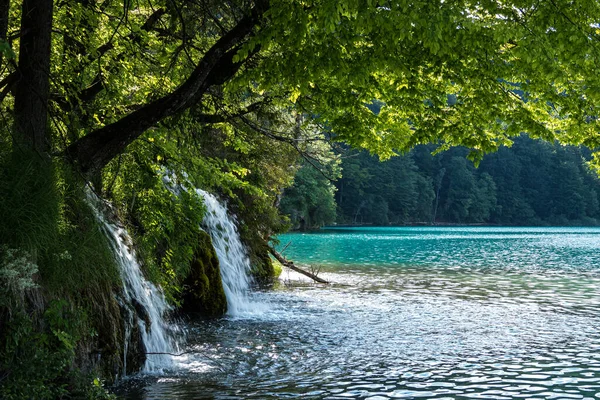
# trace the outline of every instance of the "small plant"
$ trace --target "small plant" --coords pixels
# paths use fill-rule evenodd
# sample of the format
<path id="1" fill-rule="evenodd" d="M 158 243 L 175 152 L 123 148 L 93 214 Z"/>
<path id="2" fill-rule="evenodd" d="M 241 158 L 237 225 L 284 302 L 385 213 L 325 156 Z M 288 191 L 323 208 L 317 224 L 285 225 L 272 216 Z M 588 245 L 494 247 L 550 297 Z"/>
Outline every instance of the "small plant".
<path id="1" fill-rule="evenodd" d="M 0 352 L 0 398 L 7 399 L 33 398 L 38 399 L 52 399 L 64 397 L 69 393 L 76 391 L 89 398 L 108 398 L 101 396 L 105 391 L 100 382 L 93 384 L 88 376 L 84 376 L 72 368 L 77 344 L 89 331 L 86 324 L 88 318 L 85 312 L 64 299 L 58 299 L 50 302 L 42 315 L 36 317 L 22 309 L 14 310 L 11 317 L 7 319 Z"/>
<path id="2" fill-rule="evenodd" d="M 31 261 L 31 257 L 29 253 L 20 249 L 10 248 L 3 244 L 0 248 L 0 305 L 10 309 L 16 305 L 16 303 L 22 304 L 24 291 L 38 287 L 34 281 L 33 276 L 38 273 L 38 266 Z"/>

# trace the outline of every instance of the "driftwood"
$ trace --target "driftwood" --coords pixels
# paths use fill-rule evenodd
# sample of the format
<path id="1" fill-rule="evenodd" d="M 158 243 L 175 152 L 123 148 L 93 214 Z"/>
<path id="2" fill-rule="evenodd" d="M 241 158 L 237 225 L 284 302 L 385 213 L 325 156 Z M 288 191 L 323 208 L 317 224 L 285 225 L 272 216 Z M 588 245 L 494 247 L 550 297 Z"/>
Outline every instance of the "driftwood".
<path id="1" fill-rule="evenodd" d="M 331 283 L 323 279 L 312 273 L 298 267 L 292 262 L 286 259 L 279 253 L 276 250 L 269 246 L 269 250 L 272 255 L 283 265 L 314 280 L 315 281 L 321 283 L 328 284 Z"/>

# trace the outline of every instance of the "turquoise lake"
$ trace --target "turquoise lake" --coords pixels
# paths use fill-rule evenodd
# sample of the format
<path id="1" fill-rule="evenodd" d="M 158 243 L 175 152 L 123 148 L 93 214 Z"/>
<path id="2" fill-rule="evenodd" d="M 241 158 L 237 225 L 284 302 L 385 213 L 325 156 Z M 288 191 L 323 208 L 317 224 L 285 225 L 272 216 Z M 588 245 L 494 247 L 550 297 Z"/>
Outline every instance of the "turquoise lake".
<path id="1" fill-rule="evenodd" d="M 600 228 L 403 227 L 401 228 L 332 228 L 313 233 L 281 234 L 279 249 L 290 243 L 282 254 L 333 283 L 325 286 L 297 280 L 299 275 L 284 271 L 280 288 L 254 292 L 252 299 L 265 305 L 265 313 L 241 318 L 188 321 L 187 356 L 180 360 L 180 368 L 162 375 L 134 379 L 120 392 L 124 397 L 150 399 L 172 398 L 261 399 L 296 398 L 321 399 L 390 399 L 401 398 L 474 399 L 600 399 Z"/>

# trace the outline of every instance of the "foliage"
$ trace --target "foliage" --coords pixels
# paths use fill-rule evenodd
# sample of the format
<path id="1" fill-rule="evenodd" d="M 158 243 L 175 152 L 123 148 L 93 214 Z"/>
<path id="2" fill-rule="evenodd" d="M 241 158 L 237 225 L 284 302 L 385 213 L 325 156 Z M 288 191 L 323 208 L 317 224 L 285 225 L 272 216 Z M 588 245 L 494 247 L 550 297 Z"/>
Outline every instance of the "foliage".
<path id="1" fill-rule="evenodd" d="M 294 132 L 274 130 L 269 115 L 273 110 L 293 111 L 306 117 L 300 128 L 313 121 L 326 128 L 327 137 L 387 157 L 421 143 L 434 143 L 441 150 L 460 144 L 472 149 L 468 156 L 478 162 L 484 153 L 496 150 L 524 131 L 534 137 L 596 148 L 598 88 L 596 38 L 596 16 L 600 7 L 596 0 L 559 0 L 550 2 L 526 1 L 491 2 L 403 1 L 394 2 L 310 1 L 301 4 L 287 0 L 264 2 L 160 2 L 141 1 L 126 4 L 65 1 L 55 10 L 51 70 L 54 147 L 60 150 L 84 136 L 93 136 L 103 128 L 126 119 L 142 121 L 143 106 L 161 98 L 167 105 L 176 89 L 193 85 L 199 68 L 220 44 L 219 39 L 233 35 L 244 18 L 253 15 L 254 29 L 240 35 L 235 45 L 216 63 L 224 76 L 215 73 L 175 111 L 157 106 L 158 121 L 146 130 L 165 124 L 174 125 L 197 123 L 214 126 L 221 124 L 226 132 L 243 125 L 268 138 L 282 141 L 293 147 L 298 143 Z M 233 139 L 238 150 L 248 147 L 243 137 Z M 13 6 L 11 22 L 16 29 L 17 7 Z M 134 137 L 123 141 L 119 154 Z M 97 151 L 103 151 L 104 143 L 98 142 Z"/>
<path id="2" fill-rule="evenodd" d="M 294 184 L 285 190 L 280 205 L 280 209 L 283 214 L 289 215 L 294 228 L 302 230 L 313 229 L 334 222 L 336 214 L 336 206 L 334 200 L 334 196 L 335 188 L 326 176 L 319 170 L 310 165 L 305 164 L 296 174 L 294 180 Z"/>
<path id="3" fill-rule="evenodd" d="M 434 156 L 430 154 L 432 147 L 418 147 L 407 156 L 397 157 L 383 163 L 363 153 L 342 160 L 343 176 L 337 183 L 336 199 L 339 211 L 338 220 L 344 223 L 400 224 L 407 223 L 487 223 L 517 225 L 565 225 L 598 224 L 600 220 L 598 209 L 600 182 L 588 167 L 589 153 L 586 149 L 543 143 L 523 136 L 516 139 L 512 148 L 501 148 L 498 152 L 485 156 L 478 169 L 464 159 L 468 150 L 458 148 Z"/>
<path id="4" fill-rule="evenodd" d="M 419 1 L 284 0 L 214 1 L 147 0 L 116 2 L 38 0 L 36 4 L 55 7 L 48 25 L 21 26 L 21 2 L 10 2 L 8 41 L 0 43 L 0 53 L 14 58 L 0 69 L 0 116 L 6 129 L 17 121 L 35 121 L 40 128 L 28 140 L 18 140 L 26 133 L 0 131 L 0 244 L 28 258 L 18 266 L 38 265 L 40 286 L 58 298 L 92 298 L 118 284 L 118 275 L 105 240 L 84 200 L 81 181 L 92 178 L 97 190 L 116 202 L 122 217 L 133 230 L 150 279 L 162 284 L 171 302 L 178 302 L 181 283 L 198 248 L 197 234 L 204 208 L 192 189 L 196 186 L 219 193 L 237 217 L 258 276 L 273 274 L 265 249 L 269 236 L 287 227 L 275 208 L 281 190 L 290 184 L 301 159 L 323 167 L 333 158 L 328 142 L 344 142 L 385 159 L 421 144 L 432 143 L 428 151 L 395 158 L 378 168 L 365 153 L 343 162 L 347 174 L 340 182 L 336 193 L 342 221 L 388 223 L 444 221 L 510 223 L 595 220 L 600 209 L 596 181 L 579 165 L 577 151 L 528 147 L 529 154 L 507 153 L 502 146 L 517 142 L 522 132 L 534 137 L 600 149 L 598 110 L 600 106 L 597 41 L 600 4 L 597 0 Z M 333 187 L 304 167 L 283 205 L 295 204 L 313 227 L 331 220 Z M 39 54 L 50 47 L 49 68 L 38 80 L 19 80 L 32 56 Z M 480 162 L 484 153 L 500 149 L 493 165 L 484 159 L 477 171 L 457 155 Z M 32 55 L 18 48 L 38 33 L 39 47 Z M 14 107 L 25 94 L 43 103 L 43 107 Z M 177 194 L 163 179 L 171 173 L 184 185 Z M 432 157 L 426 154 L 459 145 L 467 148 Z M 600 156 L 586 153 L 591 165 L 600 170 Z M 560 179 L 562 190 L 556 190 L 543 176 Z M 50 82 L 49 94 L 34 90 Z M 538 160 L 561 160 L 554 166 Z M 539 164 L 544 170 L 530 169 L 532 163 Z M 45 33 L 52 43 L 41 43 Z"/>
<path id="5" fill-rule="evenodd" d="M 200 229 L 205 208 L 195 191 L 196 187 L 216 192 L 229 201 L 229 210 L 237 216 L 241 236 L 249 247 L 251 260 L 257 274 L 268 280 L 273 276 L 264 245 L 268 236 L 286 228 L 274 205 L 281 187 L 288 184 L 294 171 L 290 166 L 296 161 L 297 153 L 284 144 L 275 143 L 242 127 L 205 127 L 196 123 L 191 115 L 184 119 L 184 124 L 149 132 L 144 139 L 132 145 L 130 151 L 109 164 L 103 175 L 103 185 L 106 196 L 113 198 L 135 237 L 149 278 L 161 284 L 169 300 L 180 304 L 182 284 L 187 278 L 198 251 L 201 250 Z"/>
<path id="6" fill-rule="evenodd" d="M 2 148 L 0 152 L 0 216 L 3 222 L 0 226 L 0 359 L 0 398 L 58 398 L 69 392 L 77 392 L 83 395 L 94 392 L 99 396 L 105 390 L 92 385 L 92 378 L 85 374 L 76 374 L 72 368 L 78 346 L 83 342 L 91 341 L 96 330 L 88 315 L 98 313 L 94 300 L 120 283 L 119 275 L 105 237 L 99 228 L 92 212 L 85 202 L 82 188 L 68 166 L 56 161 L 49 169 L 38 155 Z"/>
<path id="7" fill-rule="evenodd" d="M 406 150 L 419 143 L 435 143 L 443 149 L 461 144 L 472 149 L 471 158 L 479 160 L 484 152 L 496 150 L 522 132 L 542 138 L 596 147 L 598 79 L 594 72 L 598 56 L 596 49 L 598 1 L 558 1 L 547 2 L 525 1 L 492 2 L 400 1 L 394 3 L 341 1 L 297 3 L 285 1 L 272 3 L 269 16 L 272 23 L 263 29 L 256 40 L 269 51 L 260 68 L 249 70 L 248 77 L 259 84 L 258 90 L 270 90 L 277 86 L 287 88 L 291 98 L 332 129 L 336 138 L 387 157 L 395 150 Z M 374 98 L 382 105 L 377 113 L 368 109 Z"/>
<path id="8" fill-rule="evenodd" d="M 168 299 L 175 302 L 179 301 L 181 281 L 187 276 L 195 252 L 199 247 L 198 233 L 205 209 L 195 192 L 187 190 L 174 178 L 173 183 L 166 183 L 169 177 L 175 177 L 175 174 L 156 161 L 165 155 L 150 142 L 141 142 L 128 154 L 123 155 L 122 159 L 109 166 L 104 177 L 110 195 L 114 200 L 133 234 L 149 278 L 162 286 Z"/>
<path id="9" fill-rule="evenodd" d="M 116 197 L 125 215 L 132 206 L 131 227 L 136 225 L 151 278 L 164 284 L 172 300 L 176 297 L 178 277 L 184 274 L 193 252 L 188 242 L 202 209 L 189 198 L 177 201 L 161 184 L 160 171 L 167 169 L 186 174 L 194 185 L 217 190 L 232 200 L 229 207 L 239 216 L 245 241 L 255 247 L 284 226 L 273 206 L 280 190 L 289 183 L 300 154 L 318 159 L 322 153 L 313 144 L 320 140 L 343 141 L 386 158 L 422 143 L 433 143 L 439 151 L 460 144 L 472 149 L 467 156 L 478 162 L 484 153 L 496 150 L 523 132 L 541 138 L 596 147 L 598 75 L 594 71 L 599 52 L 595 51 L 597 0 L 541 2 L 534 1 L 484 2 L 400 1 L 395 3 L 339 1 L 202 2 L 142 1 L 127 4 L 67 1 L 54 9 L 50 80 L 53 94 L 48 101 L 54 127 L 49 131 L 54 150 L 60 153 L 89 137 L 99 137 L 92 148 L 99 154 L 116 145 L 115 156 L 103 171 L 106 193 Z M 438 176 L 410 173 L 413 167 L 399 160 L 390 189 L 401 187 L 392 203 L 378 193 L 353 205 L 355 215 L 346 215 L 346 220 L 375 219 L 380 223 L 435 219 L 426 205 L 435 197 L 429 189 Z M 493 207 L 493 186 L 483 181 L 475 203 L 455 191 L 439 210 L 455 219 L 473 221 L 487 219 Z M 131 138 L 127 129 L 108 140 L 100 132 L 118 132 L 124 121 L 135 121 L 127 127 L 145 126 Z M 11 29 L 18 29 L 19 7 L 11 6 Z M 464 210 L 474 203 L 488 205 L 466 216 Z M 185 93 L 190 98 L 175 106 L 172 100 Z M 253 29 L 238 29 L 250 17 Z M 136 178 L 126 168 L 141 167 Z M 231 45 L 220 47 L 231 36 L 236 38 Z M 3 103 L 10 109 L 10 94 Z"/>
<path id="10" fill-rule="evenodd" d="M 270 236 L 286 230 L 288 226 L 287 221 L 281 217 L 276 206 L 282 188 L 291 184 L 300 153 L 307 151 L 316 158 L 325 160 L 331 158 L 331 151 L 328 145 L 319 141 L 308 140 L 317 134 L 314 127 L 309 127 L 298 134 L 307 136 L 307 140 L 299 142 L 295 147 L 280 141 L 275 141 L 243 125 L 233 124 L 233 126 L 203 127 L 195 139 L 195 155 L 189 159 L 208 160 L 204 163 L 215 165 L 208 174 L 200 169 L 194 169 L 190 175 L 195 185 L 216 193 L 227 202 L 229 212 L 234 215 L 238 223 L 238 230 L 243 241 L 247 246 L 252 267 L 252 273 L 258 282 L 269 282 L 275 275 L 268 253 L 267 243 Z M 275 108 L 260 116 L 269 119 L 271 130 L 279 132 L 291 132 L 297 128 L 298 119 L 281 110 Z"/>
<path id="11" fill-rule="evenodd" d="M 77 344 L 84 336 L 89 335 L 88 317 L 82 308 L 74 308 L 65 300 L 54 300 L 48 306 L 41 316 L 35 318 L 23 309 L 16 310 L 6 322 L 5 330 L 0 334 L 3 346 L 0 350 L 0 373 L 2 380 L 0 387 L 0 395 L 5 399 L 20 399 L 24 398 L 47 399 L 63 398 L 68 395 L 97 399 L 110 397 L 102 387 L 101 382 L 97 379 L 80 373 L 72 368 Z"/>

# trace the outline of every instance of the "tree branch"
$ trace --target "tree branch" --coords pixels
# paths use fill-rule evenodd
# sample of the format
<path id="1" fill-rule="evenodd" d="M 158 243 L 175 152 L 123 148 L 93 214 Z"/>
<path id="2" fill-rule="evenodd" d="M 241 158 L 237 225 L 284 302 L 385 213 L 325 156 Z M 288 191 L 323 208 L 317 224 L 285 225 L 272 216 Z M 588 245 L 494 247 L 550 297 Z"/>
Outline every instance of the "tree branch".
<path id="1" fill-rule="evenodd" d="M 269 252 L 283 265 L 310 278 L 317 282 L 325 284 L 329 284 L 329 282 L 323 279 L 312 273 L 298 267 L 292 262 L 286 259 L 274 249 L 270 246 L 268 246 Z"/>
<path id="2" fill-rule="evenodd" d="M 117 32 L 115 31 L 108 42 L 98 47 L 95 51 L 91 51 L 92 56 L 87 60 L 87 63 L 83 64 L 79 71 L 82 70 L 102 57 L 110 50 L 114 49 L 114 43 L 113 39 Z M 149 32 L 148 31 L 152 30 L 154 26 L 159 20 L 166 12 L 166 10 L 162 8 L 159 8 L 151 14 L 145 22 L 139 29 Z M 132 33 L 123 38 L 134 43 L 139 43 L 141 40 L 141 36 L 133 31 Z"/>
<path id="3" fill-rule="evenodd" d="M 0 93 L 0 103 L 2 103 L 8 94 L 12 91 L 16 84 L 19 80 L 19 74 L 16 72 L 12 72 L 12 73 L 6 76 L 0 83 L 0 88 L 2 88 L 2 91 Z"/>
<path id="4" fill-rule="evenodd" d="M 239 62 L 233 62 L 233 58 L 242 42 L 247 39 L 267 8 L 258 6 L 253 9 L 251 14 L 243 18 L 226 34 L 219 39 L 205 54 L 187 80 L 173 92 L 163 97 L 153 101 L 115 122 L 93 132 L 73 143 L 66 150 L 69 157 L 78 164 L 82 172 L 87 175 L 93 174 L 101 169 L 114 157 L 125 150 L 128 145 L 148 129 L 166 118 L 183 111 L 200 101 L 202 97 L 211 86 L 220 84 L 230 79 L 241 67 L 248 58 Z"/>
<path id="5" fill-rule="evenodd" d="M 78 99 L 84 103 L 93 100 L 104 88 L 102 73 L 98 72 L 92 83 L 86 88 L 82 90 L 77 94 L 69 97 L 73 99 Z M 81 73 L 84 69 L 95 61 L 99 59 L 110 50 L 114 48 L 114 43 L 112 39 L 95 50 L 95 56 L 91 57 L 86 64 L 85 64 L 80 68 L 78 73 Z M 153 12 L 139 29 L 149 32 L 153 27 L 166 12 L 166 9 L 160 8 Z M 64 112 L 71 112 L 75 105 L 72 101 L 68 101 L 63 97 L 53 99 Z M 139 43 L 141 40 L 141 36 L 135 33 L 131 33 L 125 38 L 134 43 Z M 119 60 L 123 58 L 123 54 L 119 54 L 116 59 Z"/>

